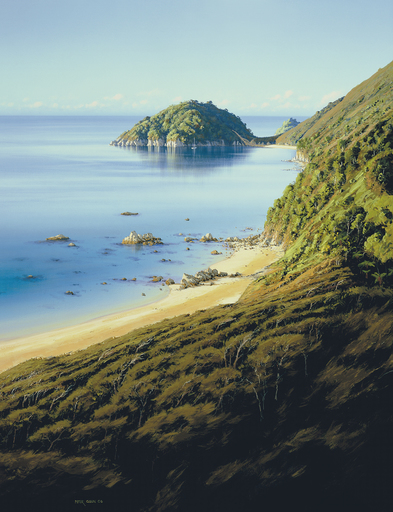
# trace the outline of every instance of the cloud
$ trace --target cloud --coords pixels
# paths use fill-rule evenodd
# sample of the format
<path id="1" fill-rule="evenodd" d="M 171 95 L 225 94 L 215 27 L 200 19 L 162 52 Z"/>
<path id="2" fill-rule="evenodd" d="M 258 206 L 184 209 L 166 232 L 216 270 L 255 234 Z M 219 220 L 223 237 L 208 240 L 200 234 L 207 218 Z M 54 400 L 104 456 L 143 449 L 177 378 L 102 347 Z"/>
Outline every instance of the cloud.
<path id="1" fill-rule="evenodd" d="M 122 99 L 124 97 L 123 94 L 119 93 L 113 96 L 109 97 L 110 96 L 106 96 L 102 99 L 106 100 L 113 101 L 118 101 Z"/>
<path id="2" fill-rule="evenodd" d="M 291 90 L 289 90 L 285 92 L 284 97 L 286 99 L 293 95 L 293 91 Z"/>
<path id="3" fill-rule="evenodd" d="M 34 102 L 34 103 L 30 105 L 30 108 L 39 108 L 43 106 L 43 102 L 39 101 L 38 101 Z"/>
<path id="4" fill-rule="evenodd" d="M 222 101 L 217 103 L 218 106 L 227 106 L 230 102 L 229 100 L 225 99 L 223 100 Z"/>
<path id="5" fill-rule="evenodd" d="M 157 88 L 149 91 L 143 92 L 138 93 L 138 96 L 143 96 L 148 97 L 161 95 L 161 91 Z"/>
<path id="6" fill-rule="evenodd" d="M 307 101 L 311 99 L 311 96 L 299 96 L 298 99 L 300 101 Z"/>
<path id="7" fill-rule="evenodd" d="M 141 100 L 140 103 L 142 105 L 144 105 L 148 103 L 148 100 L 144 99 L 145 100 Z"/>
<path id="8" fill-rule="evenodd" d="M 337 100 L 338 98 L 342 96 L 342 92 L 340 91 L 333 91 L 329 93 L 325 95 L 324 95 L 318 105 L 325 106 L 330 102 Z"/>
<path id="9" fill-rule="evenodd" d="M 53 103 L 52 106 L 52 108 L 58 108 L 59 107 L 58 103 Z"/>
<path id="10" fill-rule="evenodd" d="M 181 97 L 183 96 L 178 96 L 174 98 L 173 101 L 177 103 L 177 102 L 181 102 L 183 98 Z"/>
<path id="11" fill-rule="evenodd" d="M 98 105 L 98 101 L 94 101 L 92 102 L 84 105 L 86 109 L 87 108 L 96 108 Z"/>
<path id="12" fill-rule="evenodd" d="M 261 108 L 263 109 L 268 107 L 270 104 L 267 102 L 265 102 L 261 104 Z"/>
<path id="13" fill-rule="evenodd" d="M 281 95 L 279 94 L 275 95 L 274 97 L 270 98 L 272 101 L 276 101 L 281 99 Z"/>

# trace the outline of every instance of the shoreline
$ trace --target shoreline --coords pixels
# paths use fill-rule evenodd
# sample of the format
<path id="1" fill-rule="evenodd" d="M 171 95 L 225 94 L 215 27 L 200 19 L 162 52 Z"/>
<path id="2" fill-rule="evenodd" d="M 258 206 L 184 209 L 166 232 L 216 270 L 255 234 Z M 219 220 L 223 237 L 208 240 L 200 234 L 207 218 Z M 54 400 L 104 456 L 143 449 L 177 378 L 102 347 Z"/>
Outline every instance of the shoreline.
<path id="1" fill-rule="evenodd" d="M 212 267 L 221 272 L 233 273 L 240 272 L 241 276 L 233 278 L 229 277 L 220 278 L 201 285 L 180 290 L 180 284 L 170 285 L 170 292 L 168 296 L 152 303 L 128 310 L 103 316 L 78 324 L 38 334 L 11 339 L 0 343 L 0 373 L 22 362 L 35 357 L 50 357 L 83 349 L 111 338 L 119 337 L 139 328 L 151 325 L 162 320 L 185 314 L 191 314 L 199 310 L 236 302 L 258 273 L 282 256 L 283 252 L 279 246 L 266 246 L 260 243 L 249 247 L 237 247 L 233 253 L 225 259 L 219 261 Z"/>

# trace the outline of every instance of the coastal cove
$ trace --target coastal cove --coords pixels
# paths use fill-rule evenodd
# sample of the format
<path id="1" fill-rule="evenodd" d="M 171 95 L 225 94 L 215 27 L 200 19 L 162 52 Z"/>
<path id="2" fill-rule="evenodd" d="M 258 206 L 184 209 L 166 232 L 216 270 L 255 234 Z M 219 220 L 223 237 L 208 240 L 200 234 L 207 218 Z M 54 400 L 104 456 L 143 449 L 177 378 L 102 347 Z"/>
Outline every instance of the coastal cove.
<path id="1" fill-rule="evenodd" d="M 152 283 L 152 276 L 158 275 L 180 282 L 183 272 L 192 273 L 214 265 L 220 257 L 210 254 L 215 250 L 225 258 L 232 252 L 220 242 L 184 242 L 185 237 L 199 238 L 210 231 L 215 238 L 242 237 L 261 232 L 269 205 L 297 175 L 297 166 L 287 162 L 295 156 L 293 148 L 199 148 L 196 152 L 186 148 L 121 148 L 108 146 L 112 137 L 133 121 L 128 118 L 76 118 L 2 117 L 0 127 L 5 149 L 1 157 L 3 200 L 0 210 L 5 221 L 1 229 L 3 243 L 0 266 L 0 303 L 2 319 L 1 340 L 24 337 L 85 322 L 91 319 L 150 304 L 169 295 L 169 288 L 161 283 Z M 263 136 L 275 132 L 285 117 L 246 119 L 254 133 Z M 121 241 L 134 230 L 138 233 L 152 233 L 164 242 L 159 246 L 122 246 Z M 69 239 L 63 241 L 46 241 L 61 232 Z M 137 216 L 121 216 L 124 211 L 139 212 Z"/>

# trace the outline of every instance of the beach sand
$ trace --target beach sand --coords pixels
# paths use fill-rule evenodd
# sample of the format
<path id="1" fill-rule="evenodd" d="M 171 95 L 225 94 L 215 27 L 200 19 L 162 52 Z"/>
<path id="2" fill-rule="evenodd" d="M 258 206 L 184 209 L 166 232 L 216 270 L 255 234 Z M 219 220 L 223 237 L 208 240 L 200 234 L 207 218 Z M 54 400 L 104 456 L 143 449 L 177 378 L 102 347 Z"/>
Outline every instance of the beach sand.
<path id="1" fill-rule="evenodd" d="M 202 285 L 181 290 L 179 285 L 172 285 L 169 295 L 165 298 L 154 303 L 130 310 L 101 317 L 76 325 L 35 335 L 5 341 L 0 343 L 0 372 L 33 357 L 48 357 L 83 349 L 93 344 L 101 342 L 109 338 L 121 336 L 135 329 L 146 326 L 167 318 L 171 318 L 222 304 L 227 304 L 236 302 L 256 275 L 282 255 L 280 247 L 264 247 L 256 245 L 251 248 L 239 248 L 229 257 L 210 266 L 222 272 L 233 273 L 240 272 L 243 276 L 234 278 L 219 278 Z"/>

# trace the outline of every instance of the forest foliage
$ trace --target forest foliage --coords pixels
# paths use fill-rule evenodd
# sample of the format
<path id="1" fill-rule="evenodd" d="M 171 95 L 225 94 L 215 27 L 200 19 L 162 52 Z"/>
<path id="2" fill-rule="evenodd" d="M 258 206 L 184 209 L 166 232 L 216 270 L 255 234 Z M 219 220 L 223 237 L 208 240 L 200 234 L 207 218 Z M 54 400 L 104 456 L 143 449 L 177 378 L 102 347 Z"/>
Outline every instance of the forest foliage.
<path id="1" fill-rule="evenodd" d="M 151 117 L 147 116 L 136 124 L 132 129 L 125 132 L 119 137 L 123 142 L 138 140 L 146 141 L 150 140 L 154 141 L 161 140 L 165 143 L 179 140 L 184 144 L 201 143 L 223 141 L 226 146 L 241 140 L 237 134 L 248 140 L 254 136 L 238 116 L 216 106 L 210 101 L 205 103 L 194 100 L 190 100 L 169 107 Z"/>

